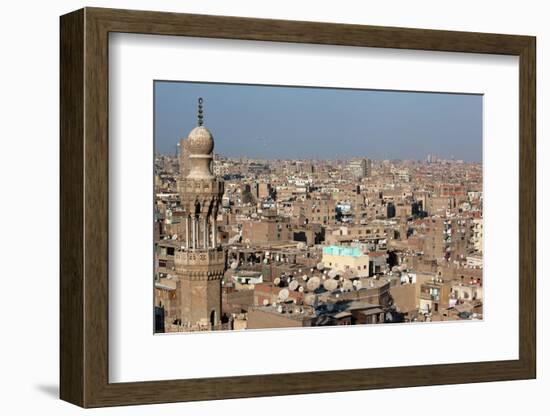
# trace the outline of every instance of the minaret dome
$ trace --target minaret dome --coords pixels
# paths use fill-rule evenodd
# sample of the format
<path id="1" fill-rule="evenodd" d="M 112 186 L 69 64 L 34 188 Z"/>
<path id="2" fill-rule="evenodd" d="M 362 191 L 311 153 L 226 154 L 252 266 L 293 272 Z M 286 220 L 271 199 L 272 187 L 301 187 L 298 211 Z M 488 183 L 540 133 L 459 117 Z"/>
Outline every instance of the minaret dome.
<path id="1" fill-rule="evenodd" d="M 213 150 L 214 146 L 214 142 L 213 137 L 211 133 L 206 127 L 202 126 L 198 126 L 191 131 L 188 136 L 188 148 L 189 154 L 202 155 L 209 155 Z"/>

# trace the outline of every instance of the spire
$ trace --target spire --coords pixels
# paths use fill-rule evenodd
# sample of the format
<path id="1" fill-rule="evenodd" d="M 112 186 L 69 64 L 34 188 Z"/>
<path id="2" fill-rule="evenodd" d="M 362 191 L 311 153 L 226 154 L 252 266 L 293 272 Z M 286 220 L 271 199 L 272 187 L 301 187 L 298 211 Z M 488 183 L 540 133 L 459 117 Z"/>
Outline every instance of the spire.
<path id="1" fill-rule="evenodd" d="M 187 177 L 195 179 L 210 179 L 214 178 L 211 168 L 212 157 L 212 153 L 214 146 L 214 141 L 211 133 L 203 124 L 203 97 L 198 97 L 198 110 L 197 114 L 198 118 L 198 126 L 192 129 L 187 138 L 187 149 L 189 156 L 189 164 L 190 168 Z"/>
<path id="2" fill-rule="evenodd" d="M 203 124 L 203 99 L 204 98 L 200 97 L 198 99 L 198 126 L 202 126 Z"/>

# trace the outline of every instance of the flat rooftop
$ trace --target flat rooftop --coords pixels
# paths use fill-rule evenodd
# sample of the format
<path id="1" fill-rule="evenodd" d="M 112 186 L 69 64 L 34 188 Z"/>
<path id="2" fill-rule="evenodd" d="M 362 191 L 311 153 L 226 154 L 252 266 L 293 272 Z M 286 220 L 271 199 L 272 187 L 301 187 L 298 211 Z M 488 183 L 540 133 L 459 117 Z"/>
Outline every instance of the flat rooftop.
<path id="1" fill-rule="evenodd" d="M 360 248 L 356 247 L 350 247 L 332 246 L 328 246 L 323 248 L 323 254 L 326 255 L 340 256 L 357 257 L 361 257 L 363 254 Z"/>

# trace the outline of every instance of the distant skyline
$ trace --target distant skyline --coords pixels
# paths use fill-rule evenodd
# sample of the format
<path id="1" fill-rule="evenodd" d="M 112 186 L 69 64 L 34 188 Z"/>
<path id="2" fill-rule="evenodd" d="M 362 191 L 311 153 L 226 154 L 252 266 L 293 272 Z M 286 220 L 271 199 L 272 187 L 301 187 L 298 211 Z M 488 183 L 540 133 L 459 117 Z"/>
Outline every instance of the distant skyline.
<path id="1" fill-rule="evenodd" d="M 269 159 L 346 159 L 354 157 L 367 157 L 375 160 L 394 159 L 424 160 L 429 153 L 445 159 L 453 158 L 470 162 L 482 162 L 482 95 L 295 87 L 155 81 L 154 85 L 155 93 L 155 152 L 174 155 L 177 142 L 188 135 L 190 130 L 197 125 L 197 98 L 204 98 L 204 125 L 212 132 L 215 142 L 214 152 L 224 156 Z"/>

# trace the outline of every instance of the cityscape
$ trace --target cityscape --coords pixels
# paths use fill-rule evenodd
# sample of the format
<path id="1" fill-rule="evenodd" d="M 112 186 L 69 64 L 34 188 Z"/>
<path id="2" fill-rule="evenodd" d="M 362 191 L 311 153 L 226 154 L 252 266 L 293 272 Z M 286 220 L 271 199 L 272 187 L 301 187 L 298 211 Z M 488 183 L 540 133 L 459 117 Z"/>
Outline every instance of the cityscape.
<path id="1" fill-rule="evenodd" d="M 483 173 L 480 153 L 477 160 L 466 160 L 430 153 L 421 158 L 372 158 L 366 145 L 364 153 L 343 157 L 278 157 L 236 156 L 218 153 L 216 144 L 225 131 L 209 130 L 207 109 L 217 104 L 195 95 L 196 108 L 185 116 L 195 118 L 195 127 L 173 139 L 173 151 L 158 151 L 157 141 L 154 162 L 154 332 L 160 333 L 402 323 L 477 320 L 483 319 Z"/>

